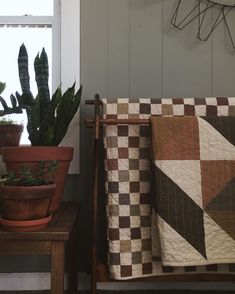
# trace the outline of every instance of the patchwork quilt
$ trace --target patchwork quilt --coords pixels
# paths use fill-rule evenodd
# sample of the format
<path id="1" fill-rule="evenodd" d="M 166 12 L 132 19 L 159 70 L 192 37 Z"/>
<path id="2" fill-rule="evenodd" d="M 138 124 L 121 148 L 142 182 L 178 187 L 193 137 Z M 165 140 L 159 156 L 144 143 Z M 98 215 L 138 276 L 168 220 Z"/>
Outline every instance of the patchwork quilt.
<path id="1" fill-rule="evenodd" d="M 151 128 L 147 125 L 109 125 L 104 127 L 105 168 L 106 182 L 105 184 L 107 196 L 107 233 L 109 248 L 108 254 L 110 274 L 112 278 L 119 280 L 137 278 L 147 276 L 166 274 L 178 274 L 196 272 L 228 272 L 235 273 L 235 264 L 217 264 L 213 265 L 176 267 L 164 266 L 161 261 L 159 256 L 155 257 L 153 254 L 152 232 L 155 232 L 154 225 L 152 221 L 152 184 L 150 152 L 151 144 Z M 103 99 L 103 118 L 116 118 L 120 119 L 133 118 L 143 118 L 148 119 L 151 115 L 164 116 L 205 116 L 209 117 L 218 116 L 235 116 L 235 98 L 231 97 L 214 97 L 210 98 L 176 98 L 170 99 L 166 98 L 160 99 L 141 98 L 137 99 L 120 98 L 114 99 Z"/>
<path id="2" fill-rule="evenodd" d="M 156 187 L 155 194 L 155 205 L 158 216 L 158 224 L 160 236 L 162 264 L 168 266 L 184 266 L 223 263 L 235 263 L 235 117 L 188 117 L 151 117 L 155 183 Z"/>

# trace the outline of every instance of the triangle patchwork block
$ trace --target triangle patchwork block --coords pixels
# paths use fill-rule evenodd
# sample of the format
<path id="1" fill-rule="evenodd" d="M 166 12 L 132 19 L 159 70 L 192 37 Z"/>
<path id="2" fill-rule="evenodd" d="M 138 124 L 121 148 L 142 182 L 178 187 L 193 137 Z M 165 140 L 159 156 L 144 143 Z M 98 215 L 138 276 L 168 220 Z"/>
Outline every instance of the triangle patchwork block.
<path id="1" fill-rule="evenodd" d="M 201 176 L 202 192 L 203 206 L 204 208 L 211 202 L 213 198 L 217 197 L 218 194 L 225 189 L 226 185 L 235 177 L 235 161 L 223 160 L 219 161 L 213 160 L 208 161 L 202 160 L 201 163 Z"/>
<path id="2" fill-rule="evenodd" d="M 200 160 L 156 160 L 155 165 L 164 173 L 179 187 L 199 206 L 202 208 L 202 199 L 201 194 L 202 196 L 201 181 L 201 175 Z"/>
<path id="3" fill-rule="evenodd" d="M 198 117 L 199 128 L 200 146 L 200 159 L 203 160 L 235 160 L 235 146 L 231 143 L 220 133 L 210 124 L 202 118 Z"/>

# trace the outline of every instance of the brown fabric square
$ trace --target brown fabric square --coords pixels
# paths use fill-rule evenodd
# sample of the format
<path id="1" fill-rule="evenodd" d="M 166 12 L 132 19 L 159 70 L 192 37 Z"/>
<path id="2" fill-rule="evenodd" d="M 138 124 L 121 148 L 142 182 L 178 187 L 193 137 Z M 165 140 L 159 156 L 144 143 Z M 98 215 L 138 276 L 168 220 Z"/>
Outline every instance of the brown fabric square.
<path id="1" fill-rule="evenodd" d="M 151 249 L 152 244 L 151 243 L 151 239 L 142 239 L 142 251 L 150 251 Z"/>
<path id="2" fill-rule="evenodd" d="M 179 104 L 183 105 L 184 103 L 184 102 L 183 98 L 173 98 L 172 101 L 173 104 Z"/>
<path id="3" fill-rule="evenodd" d="M 139 137 L 131 137 L 131 135 L 128 139 L 128 146 L 132 148 L 139 147 L 140 139 Z"/>
<path id="4" fill-rule="evenodd" d="M 196 99 L 195 97 L 195 105 L 206 105 L 206 101 L 205 98 L 201 98 L 197 97 Z"/>
<path id="5" fill-rule="evenodd" d="M 121 265 L 121 277 L 127 277 L 132 276 L 132 266 L 130 265 Z"/>
<path id="6" fill-rule="evenodd" d="M 217 116 L 217 106 L 211 105 L 207 105 L 206 108 L 206 116 Z"/>
<path id="7" fill-rule="evenodd" d="M 150 132 L 151 130 L 149 126 L 140 126 L 140 137 L 149 137 L 150 136 Z"/>
<path id="8" fill-rule="evenodd" d="M 110 264 L 115 265 L 120 265 L 120 254 L 118 253 L 110 253 L 109 258 Z"/>
<path id="9" fill-rule="evenodd" d="M 230 106 L 229 111 L 229 116 L 235 116 L 235 106 Z"/>
<path id="10" fill-rule="evenodd" d="M 150 103 L 145 103 L 147 104 L 143 103 L 140 103 L 140 114 L 151 114 L 151 107 Z"/>
<path id="11" fill-rule="evenodd" d="M 142 159 L 150 159 L 151 154 L 150 149 L 151 148 L 140 148 L 139 153 L 139 158 Z"/>
<path id="12" fill-rule="evenodd" d="M 118 103 L 117 106 L 117 113 L 120 114 L 127 114 L 128 112 L 128 103 Z"/>
<path id="13" fill-rule="evenodd" d="M 229 272 L 235 272 L 235 264 L 233 263 L 231 264 L 229 264 Z"/>
<path id="14" fill-rule="evenodd" d="M 133 216 L 139 216 L 140 214 L 140 206 L 138 205 L 130 205 L 130 215 Z"/>
<path id="15" fill-rule="evenodd" d="M 164 116 L 169 115 L 173 115 L 173 105 L 166 104 L 162 104 L 162 115 Z"/>
<path id="16" fill-rule="evenodd" d="M 140 221 L 141 227 L 147 227 L 151 226 L 151 220 L 150 216 L 140 216 Z"/>
<path id="17" fill-rule="evenodd" d="M 198 126 L 198 121 L 196 117 L 151 117 L 151 121 L 153 137 L 152 138 L 153 152 L 154 160 L 194 160 L 200 159 L 199 131 Z"/>
<path id="18" fill-rule="evenodd" d="M 120 216 L 119 219 L 119 227 L 122 228 L 130 228 L 130 217 L 128 216 L 129 217 L 125 216 Z"/>
<path id="19" fill-rule="evenodd" d="M 141 239 L 141 233 L 140 228 L 131 228 L 131 238 L 132 240 L 137 239 Z"/>
<path id="20" fill-rule="evenodd" d="M 142 252 L 132 252 L 132 264 L 141 264 L 142 262 Z"/>
<path id="21" fill-rule="evenodd" d="M 218 265 L 216 264 L 210 264 L 212 265 L 207 265 L 206 268 L 207 271 L 212 271 L 217 272 L 218 270 Z"/>
<path id="22" fill-rule="evenodd" d="M 161 104 L 162 103 L 162 99 L 160 98 L 153 98 L 155 99 L 152 98 L 150 103 L 153 104 Z"/>
<path id="23" fill-rule="evenodd" d="M 118 178 L 120 182 L 129 182 L 129 171 L 128 170 L 126 171 L 127 170 L 121 171 L 119 169 L 118 174 Z"/>
<path id="24" fill-rule="evenodd" d="M 195 114 L 195 106 L 193 105 L 184 105 L 184 115 L 189 116 L 194 116 Z"/>
<path id="25" fill-rule="evenodd" d="M 111 228 L 108 230 L 109 234 L 109 239 L 113 241 L 114 240 L 119 240 L 120 238 L 119 229 L 111 229 Z"/>
<path id="26" fill-rule="evenodd" d="M 116 159 L 107 159 L 107 164 L 108 170 L 118 170 L 118 160 Z"/>
<path id="27" fill-rule="evenodd" d="M 123 147 L 119 147 L 118 150 L 118 158 L 121 159 L 127 159 L 129 156 L 129 149 L 124 147 L 122 148 Z"/>
<path id="28" fill-rule="evenodd" d="M 148 171 L 140 171 L 140 181 L 143 182 L 149 182 L 150 180 L 150 172 Z"/>
<path id="29" fill-rule="evenodd" d="M 108 192 L 111 193 L 118 193 L 119 189 L 119 187 L 118 182 L 109 182 L 108 185 Z"/>
<path id="30" fill-rule="evenodd" d="M 123 136 L 127 137 L 128 135 L 128 126 L 126 125 L 122 125 L 118 126 L 118 136 Z"/>
<path id="31" fill-rule="evenodd" d="M 137 159 L 129 159 L 129 169 L 132 170 L 138 170 L 139 168 L 139 160 Z"/>
<path id="32" fill-rule="evenodd" d="M 174 267 L 168 266 L 162 266 L 162 272 L 165 273 L 173 273 L 174 271 Z"/>
<path id="33" fill-rule="evenodd" d="M 152 273 L 152 263 L 143 263 L 142 267 L 143 273 L 144 274 L 148 274 Z"/>
<path id="34" fill-rule="evenodd" d="M 229 105 L 228 100 L 228 98 L 226 97 L 218 97 L 216 98 L 217 100 L 217 105 Z"/>
<path id="35" fill-rule="evenodd" d="M 138 182 L 130 182 L 130 193 L 138 193 L 140 190 L 140 183 Z"/>
<path id="36" fill-rule="evenodd" d="M 195 272 L 197 268 L 196 266 L 185 266 L 184 269 L 185 272 Z"/>
<path id="37" fill-rule="evenodd" d="M 130 204 L 130 194 L 119 194 L 119 204 L 122 205 L 126 205 Z"/>
<path id="38" fill-rule="evenodd" d="M 126 252 L 131 252 L 131 241 L 129 240 L 120 240 L 120 251 L 121 253 Z"/>
<path id="39" fill-rule="evenodd" d="M 150 202 L 150 195 L 147 193 L 141 193 L 140 196 L 140 204 L 149 204 Z"/>

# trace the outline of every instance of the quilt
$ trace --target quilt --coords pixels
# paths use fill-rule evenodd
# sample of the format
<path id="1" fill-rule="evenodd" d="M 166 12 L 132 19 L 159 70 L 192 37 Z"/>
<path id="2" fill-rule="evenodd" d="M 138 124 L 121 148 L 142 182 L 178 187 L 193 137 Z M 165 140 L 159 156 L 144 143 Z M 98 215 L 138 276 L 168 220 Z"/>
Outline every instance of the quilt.
<path id="1" fill-rule="evenodd" d="M 117 280 L 123 280 L 155 275 L 170 274 L 177 274 L 197 272 L 229 273 L 235 273 L 235 264 L 221 264 L 198 266 L 172 267 L 163 265 L 159 257 L 153 256 L 152 239 L 152 229 L 155 225 L 152 221 L 152 190 L 150 150 L 151 146 L 151 128 L 147 125 L 110 125 L 103 127 L 105 156 L 105 187 L 107 196 L 106 200 L 107 226 L 107 234 L 109 250 L 108 254 L 109 268 L 111 277 Z M 116 118 L 120 119 L 133 118 L 141 118 L 148 119 L 151 115 L 164 116 L 205 116 L 209 117 L 218 116 L 235 116 L 235 97 L 210 97 L 208 98 L 169 98 L 155 99 L 145 98 L 131 99 L 127 98 L 103 99 L 103 118 Z"/>
<path id="2" fill-rule="evenodd" d="M 158 214 L 158 224 L 160 236 L 162 264 L 168 266 L 184 266 L 223 263 L 235 263 L 235 117 L 188 117 L 151 117 L 155 184 L 155 207 Z"/>

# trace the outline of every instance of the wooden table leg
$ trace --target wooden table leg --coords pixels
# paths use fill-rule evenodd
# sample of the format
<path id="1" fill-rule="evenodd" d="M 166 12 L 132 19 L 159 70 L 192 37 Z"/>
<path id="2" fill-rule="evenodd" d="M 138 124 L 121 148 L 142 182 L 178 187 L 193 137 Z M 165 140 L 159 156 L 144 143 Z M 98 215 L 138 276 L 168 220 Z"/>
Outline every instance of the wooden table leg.
<path id="1" fill-rule="evenodd" d="M 76 222 L 71 232 L 70 238 L 68 241 L 68 254 L 67 259 L 68 279 L 68 293 L 71 294 L 75 294 L 77 293 L 78 277 L 77 279 L 78 271 L 78 245 L 78 233 L 77 229 L 78 229 L 77 223 L 77 219 Z"/>
<path id="2" fill-rule="evenodd" d="M 51 294 L 63 294 L 64 292 L 64 241 L 52 241 L 51 252 Z"/>

